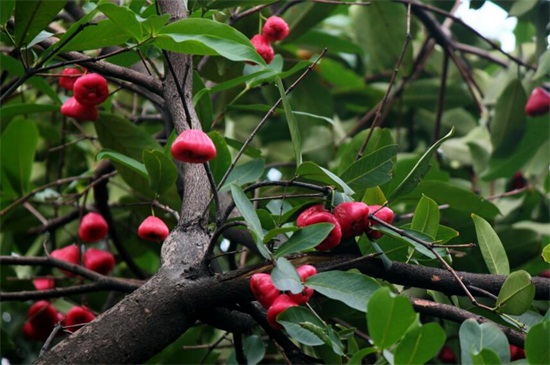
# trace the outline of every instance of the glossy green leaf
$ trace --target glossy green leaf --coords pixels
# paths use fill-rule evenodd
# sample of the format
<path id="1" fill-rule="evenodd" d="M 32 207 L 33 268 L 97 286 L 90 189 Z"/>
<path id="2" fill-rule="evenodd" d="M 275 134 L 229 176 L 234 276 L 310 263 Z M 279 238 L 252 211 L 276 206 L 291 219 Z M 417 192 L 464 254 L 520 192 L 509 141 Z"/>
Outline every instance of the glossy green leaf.
<path id="1" fill-rule="evenodd" d="M 406 332 L 404 337 L 398 344 L 394 353 L 394 359 L 396 364 L 424 364 L 437 355 L 445 343 L 446 338 L 446 334 L 439 324 L 432 322 L 421 326 L 411 328 L 410 330 Z"/>
<path id="2" fill-rule="evenodd" d="M 534 79 L 536 80 L 547 77 L 548 74 L 550 74 L 550 49 L 548 49 L 544 52 L 543 52 L 541 56 L 539 57 L 537 70 L 533 78 Z"/>
<path id="3" fill-rule="evenodd" d="M 116 162 L 133 170 L 138 173 L 144 177 L 148 177 L 148 173 L 146 169 L 144 164 L 136 160 L 121 153 L 106 148 L 104 149 L 96 155 L 96 160 L 98 161 L 106 158 L 112 161 Z"/>
<path id="4" fill-rule="evenodd" d="M 363 202 L 367 204 L 368 205 L 384 205 L 387 201 L 387 200 L 382 190 L 381 190 L 379 186 L 375 186 L 377 187 L 368 188 L 365 192 L 361 200 Z"/>
<path id="5" fill-rule="evenodd" d="M 0 2 L 0 25 L 4 27 L 12 15 L 13 11 L 15 7 L 15 0 L 4 0 Z"/>
<path id="6" fill-rule="evenodd" d="M 260 363 L 265 356 L 266 346 L 264 342 L 260 336 L 256 335 L 251 335 L 246 337 L 243 341 L 243 351 L 245 355 L 248 365 L 254 365 Z"/>
<path id="7" fill-rule="evenodd" d="M 497 354 L 493 351 L 489 349 L 485 348 L 480 351 L 481 352 L 476 352 L 472 351 L 471 355 L 472 363 L 475 365 L 496 365 L 501 364 L 501 362 Z"/>
<path id="8" fill-rule="evenodd" d="M 202 79 L 200 74 L 195 70 L 193 73 L 193 96 L 194 94 L 193 103 L 198 117 L 201 123 L 202 129 L 205 132 L 210 132 L 214 117 L 213 116 L 213 109 L 212 100 Z M 197 96 L 200 92 L 202 96 Z M 204 89 L 205 92 L 201 93 Z"/>
<path id="9" fill-rule="evenodd" d="M 527 96 L 520 80 L 515 78 L 507 86 L 497 100 L 495 107 L 495 114 L 490 126 L 491 132 L 491 142 L 493 146 L 493 156 L 500 157 L 510 156 L 520 142 L 525 132 L 526 124 L 526 116 L 524 108 L 527 101 Z"/>
<path id="10" fill-rule="evenodd" d="M 276 257 L 280 257 L 294 253 L 301 252 L 312 248 L 322 242 L 334 228 L 334 225 L 330 223 L 320 223 L 297 229 L 291 237 L 278 248 L 274 255 Z"/>
<path id="11" fill-rule="evenodd" d="M 80 31 L 66 44 L 61 49 L 62 52 L 73 51 L 93 50 L 111 46 L 122 45 L 131 38 L 130 34 L 126 32 L 120 31 L 120 26 L 111 20 L 109 18 L 96 23 L 86 24 L 84 29 Z"/>
<path id="12" fill-rule="evenodd" d="M 38 113 L 51 112 L 58 111 L 60 107 L 58 105 L 40 104 L 34 104 L 18 103 L 16 104 L 11 104 L 0 107 L 0 119 L 6 120 L 17 115 L 25 115 L 29 114 Z"/>
<path id="13" fill-rule="evenodd" d="M 535 288 L 533 284 L 531 284 L 531 276 L 526 271 L 520 270 L 511 273 L 506 279 L 499 292 L 498 298 L 495 305 L 499 308 L 499 312 L 514 315 L 520 315 L 526 312 L 530 307 L 535 295 Z"/>
<path id="14" fill-rule="evenodd" d="M 454 238 L 459 236 L 459 232 L 455 230 L 454 229 L 440 224 L 438 228 L 437 233 L 435 239 L 437 243 L 442 244 L 443 244 L 449 241 Z"/>
<path id="15" fill-rule="evenodd" d="M 382 287 L 373 294 L 368 303 L 367 318 L 367 324 L 371 337 L 375 344 L 380 349 L 386 349 L 402 338 L 409 327 L 416 319 L 417 315 L 414 311 L 410 302 L 406 297 L 393 295 L 388 287 Z"/>
<path id="16" fill-rule="evenodd" d="M 291 139 L 295 154 L 296 165 L 299 166 L 302 164 L 302 140 L 295 115 L 292 113 L 292 109 L 286 95 L 286 91 L 283 84 L 281 79 L 277 76 L 276 82 L 285 112 L 287 122 L 290 133 Z"/>
<path id="17" fill-rule="evenodd" d="M 527 334 L 525 344 L 526 357 L 530 364 L 550 364 L 550 353 L 548 345 L 550 342 L 550 321 L 544 321 L 537 324 L 532 327 Z"/>
<path id="18" fill-rule="evenodd" d="M 362 361 L 364 357 L 377 352 L 377 349 L 374 347 L 366 347 L 354 353 L 347 363 L 349 365 L 362 365 L 363 363 Z"/>
<path id="19" fill-rule="evenodd" d="M 349 195 L 353 195 L 354 191 L 339 177 L 330 171 L 312 162 L 308 161 L 301 164 L 297 169 L 296 174 L 301 177 L 317 182 L 336 187 L 338 189 Z"/>
<path id="20" fill-rule="evenodd" d="M 66 0 L 28 0 L 24 1 L 16 1 L 15 8 L 15 41 L 16 45 L 21 46 L 26 45 L 35 38 L 41 31 L 45 29 L 66 4 Z"/>
<path id="21" fill-rule="evenodd" d="M 163 49 L 180 53 L 198 55 L 219 55 L 233 61 L 248 61 L 262 65 L 265 65 L 265 61 L 257 53 L 247 37 L 231 26 L 208 19 L 198 18 L 190 18 L 176 21 L 165 26 L 158 32 L 157 37 L 154 41 L 155 45 Z"/>
<path id="22" fill-rule="evenodd" d="M 305 323 L 310 323 L 320 327 L 324 327 L 324 323 L 310 311 L 304 307 L 300 306 L 291 307 L 286 310 L 277 316 L 277 321 L 282 324 L 288 334 L 302 344 L 309 346 L 319 346 L 325 343 L 323 340 L 313 332 L 305 328 L 300 324 Z"/>
<path id="23" fill-rule="evenodd" d="M 264 235 L 262 227 L 260 221 L 256 212 L 252 204 L 248 198 L 239 186 L 232 183 L 230 186 L 233 199 L 240 213 L 248 225 L 250 230 L 252 230 L 261 241 Z"/>
<path id="24" fill-rule="evenodd" d="M 176 184 L 178 173 L 177 169 L 172 159 L 165 155 L 162 151 L 156 150 L 150 151 L 146 149 L 143 153 L 143 161 L 148 174 L 151 189 L 160 195 Z"/>
<path id="25" fill-rule="evenodd" d="M 430 169 L 432 156 L 443 142 L 451 138 L 454 133 L 454 127 L 449 133 L 439 140 L 426 151 L 406 177 L 401 182 L 389 195 L 388 198 L 390 200 L 401 195 L 404 195 L 412 191 L 420 182 L 428 172 Z"/>
<path id="26" fill-rule="evenodd" d="M 480 324 L 474 319 L 468 319 L 462 323 L 459 330 L 459 334 L 461 353 L 461 364 L 467 365 L 474 364 L 471 354 L 479 353 L 483 349 L 489 349 L 495 352 L 502 363 L 508 363 L 510 360 L 508 341 L 506 337 L 500 329 L 495 325 L 491 323 L 486 323 Z"/>
<path id="27" fill-rule="evenodd" d="M 280 290 L 287 290 L 293 293 L 300 293 L 303 289 L 302 281 L 295 268 L 290 261 L 282 257 L 279 257 L 271 273 L 271 278 L 274 285 Z"/>
<path id="28" fill-rule="evenodd" d="M 284 18 L 287 22 L 291 31 L 287 38 L 283 42 L 292 42 L 313 29 L 315 25 L 322 21 L 334 11 L 338 7 L 334 4 L 312 2 L 306 1 L 293 6 L 285 13 Z"/>
<path id="29" fill-rule="evenodd" d="M 521 1 L 515 1 L 509 11 L 509 12 L 508 16 L 513 17 L 519 17 L 525 14 L 536 7 L 539 2 L 538 0 L 523 0 Z"/>
<path id="30" fill-rule="evenodd" d="M 550 263 L 550 244 L 548 244 L 543 248 L 541 256 L 544 261 L 548 263 Z"/>
<path id="31" fill-rule="evenodd" d="M 392 176 L 393 160 L 397 154 L 398 149 L 398 145 L 389 145 L 365 156 L 355 162 L 344 171 L 340 176 L 351 188 L 361 195 L 368 188 L 378 186 L 383 184 L 390 180 Z"/>
<path id="32" fill-rule="evenodd" d="M 262 159 L 258 158 L 247 162 L 234 168 L 228 176 L 224 185 L 219 191 L 225 191 L 230 184 L 235 184 L 241 186 L 245 184 L 257 181 L 264 173 L 264 163 Z"/>
<path id="33" fill-rule="evenodd" d="M 209 164 L 215 183 L 219 184 L 223 176 L 228 169 L 231 164 L 231 155 L 228 147 L 222 135 L 217 131 L 212 131 L 207 134 L 213 142 L 216 148 L 216 157 L 209 162 Z M 239 167 L 235 168 L 239 170 Z M 236 184 L 240 185 L 239 183 Z"/>
<path id="34" fill-rule="evenodd" d="M 419 240 L 423 241 L 427 243 L 433 243 L 433 239 L 429 236 L 421 232 L 410 229 L 403 227 L 399 228 L 409 236 L 404 236 L 386 227 L 380 226 L 376 226 L 376 229 L 382 232 L 386 235 L 394 238 L 395 239 L 406 243 L 420 253 L 427 257 L 431 259 L 435 259 L 436 258 L 435 254 L 430 251 L 427 247 L 416 241 Z M 445 249 L 441 248 L 437 248 L 436 251 L 442 256 L 447 256 L 448 254 Z"/>
<path id="35" fill-rule="evenodd" d="M 353 308 L 362 312 L 366 311 L 368 302 L 373 293 L 380 287 L 380 284 L 375 280 L 361 273 L 350 271 L 345 272 L 341 271 L 327 271 L 308 278 L 306 281 L 307 286 L 332 299 L 340 301 Z"/>
<path id="36" fill-rule="evenodd" d="M 435 238 L 438 232 L 440 215 L 438 204 L 432 199 L 424 195 L 423 195 L 418 204 L 415 210 L 411 226 L 412 229 L 423 233 L 433 238 Z"/>
<path id="37" fill-rule="evenodd" d="M 105 15 L 117 25 L 119 26 L 119 31 L 128 33 L 130 35 L 135 39 L 139 41 L 142 37 L 142 33 L 141 26 L 136 18 L 136 14 L 131 10 L 124 6 L 117 5 L 110 3 L 102 3 L 96 8 Z"/>
<path id="38" fill-rule="evenodd" d="M 27 193 L 30 189 L 30 180 L 36 151 L 37 147 L 39 134 L 37 126 L 32 120 L 18 118 L 11 121 L 4 130 L 0 138 L 0 161 L 1 181 L 3 188 L 7 185 L 20 195 Z"/>
<path id="39" fill-rule="evenodd" d="M 474 223 L 478 242 L 483 258 L 491 274 L 502 275 L 508 275 L 510 272 L 509 262 L 504 248 L 500 239 L 494 230 L 488 222 L 482 218 L 474 214 L 471 214 Z"/>

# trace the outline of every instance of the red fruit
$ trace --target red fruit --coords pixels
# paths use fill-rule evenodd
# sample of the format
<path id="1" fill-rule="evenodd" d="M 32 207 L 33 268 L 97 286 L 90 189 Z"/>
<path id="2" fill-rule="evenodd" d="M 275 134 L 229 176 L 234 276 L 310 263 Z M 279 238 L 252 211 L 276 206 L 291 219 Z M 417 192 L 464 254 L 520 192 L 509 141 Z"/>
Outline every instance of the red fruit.
<path id="1" fill-rule="evenodd" d="M 106 275 L 112 271 L 115 265 L 115 258 L 110 252 L 94 248 L 89 248 L 84 254 L 83 262 L 85 267 L 93 271 L 101 274 Z"/>
<path id="2" fill-rule="evenodd" d="M 444 346 L 440 352 L 438 356 L 438 359 L 442 361 L 444 363 L 455 364 L 456 362 L 456 357 L 452 349 L 448 346 Z"/>
<path id="3" fill-rule="evenodd" d="M 304 304 L 310 299 L 314 292 L 312 288 L 305 286 L 302 292 L 297 294 L 289 293 L 289 297 L 295 302 L 299 304 Z M 308 277 L 315 275 L 317 271 L 315 267 L 311 265 L 302 265 L 296 269 L 303 283 Z"/>
<path id="4" fill-rule="evenodd" d="M 76 80 L 73 86 L 74 97 L 82 104 L 92 106 L 97 105 L 106 100 L 109 94 L 108 85 L 106 79 L 102 76 L 96 73 L 91 73 L 80 77 Z"/>
<path id="5" fill-rule="evenodd" d="M 250 288 L 256 299 L 266 309 L 270 307 L 275 300 L 280 294 L 280 291 L 276 288 L 272 282 L 270 274 L 262 273 L 256 273 L 251 276 L 250 281 Z"/>
<path id="6" fill-rule="evenodd" d="M 297 221 L 297 226 L 302 227 L 307 226 L 318 223 L 332 223 L 334 227 L 326 238 L 318 245 L 314 247 L 318 250 L 326 250 L 330 249 L 339 245 L 342 237 L 342 233 L 340 225 L 338 221 L 334 215 L 329 212 L 314 212 L 301 218 L 299 216 L 299 225 Z"/>
<path id="7" fill-rule="evenodd" d="M 344 202 L 335 207 L 334 214 L 340 224 L 342 231 L 342 236 L 346 238 L 360 235 L 364 232 L 365 226 L 365 222 L 368 218 L 369 208 L 365 203 L 359 202 Z"/>
<path id="8" fill-rule="evenodd" d="M 79 120 L 83 120 L 96 121 L 98 117 L 98 111 L 96 106 L 90 106 L 84 105 L 78 102 L 74 97 L 71 97 L 65 101 L 60 110 L 63 115 L 74 118 Z"/>
<path id="9" fill-rule="evenodd" d="M 541 87 L 536 87 L 532 92 L 525 107 L 525 111 L 528 116 L 540 116 L 545 114 L 550 111 L 550 93 Z"/>
<path id="10" fill-rule="evenodd" d="M 96 317 L 87 307 L 75 306 L 69 310 L 66 315 L 65 322 L 66 329 L 71 332 L 74 332 L 80 328 L 85 324 L 91 322 Z"/>
<path id="11" fill-rule="evenodd" d="M 288 307 L 298 306 L 298 304 L 292 300 L 289 296 L 285 294 L 280 294 L 275 300 L 269 308 L 267 312 L 267 320 L 269 324 L 273 327 L 277 329 L 281 329 L 284 327 L 276 321 L 276 317 L 282 312 L 285 311 Z"/>
<path id="12" fill-rule="evenodd" d="M 511 189 L 521 189 L 525 187 L 527 183 L 527 181 L 523 175 L 520 171 L 519 171 L 515 173 L 512 179 L 511 186 L 510 184 Z"/>
<path id="13" fill-rule="evenodd" d="M 59 86 L 67 90 L 73 90 L 73 87 L 76 80 L 81 76 L 82 76 L 82 72 L 79 70 L 75 68 L 66 68 L 62 70 L 62 75 L 65 75 L 59 78 Z"/>
<path id="14" fill-rule="evenodd" d="M 46 331 L 39 329 L 36 328 L 28 321 L 23 324 L 22 330 L 23 334 L 28 338 L 38 341 L 46 341 L 49 335 Z"/>
<path id="15" fill-rule="evenodd" d="M 513 361 L 526 358 L 525 352 L 523 348 L 510 344 L 509 346 L 510 352 L 511 361 Z"/>
<path id="16" fill-rule="evenodd" d="M 279 17 L 275 16 L 270 16 L 266 21 L 264 25 L 262 30 L 262 34 L 267 40 L 272 42 L 275 41 L 282 40 L 288 36 L 289 32 L 289 27 L 285 20 Z"/>
<path id="17" fill-rule="evenodd" d="M 309 277 L 317 274 L 317 271 L 315 267 L 311 265 L 302 265 L 296 269 L 302 281 L 304 281 Z"/>
<path id="18" fill-rule="evenodd" d="M 250 41 L 254 46 L 257 52 L 264 60 L 267 64 L 271 63 L 274 57 L 274 51 L 267 38 L 263 35 L 257 34 L 252 37 Z"/>
<path id="19" fill-rule="evenodd" d="M 165 223 L 160 219 L 154 216 L 149 216 L 142 222 L 138 228 L 138 236 L 143 239 L 159 243 L 165 240 L 169 233 L 169 230 Z"/>
<path id="20" fill-rule="evenodd" d="M 216 155 L 216 148 L 213 142 L 207 134 L 200 130 L 192 129 L 188 129 L 184 131 L 176 138 L 171 147 L 171 155 L 177 160 L 190 163 L 204 163 L 213 159 Z"/>
<path id="21" fill-rule="evenodd" d="M 374 214 L 374 216 L 387 223 L 390 224 L 394 221 L 394 213 L 391 209 L 387 207 L 383 207 L 379 205 L 374 205 L 369 207 L 370 214 Z M 366 219 L 365 232 L 370 239 L 378 239 L 383 236 L 382 232 L 370 229 L 374 226 L 380 224 L 374 220 Z"/>
<path id="22" fill-rule="evenodd" d="M 296 221 L 297 226 L 300 227 L 305 226 L 305 222 L 308 217 L 315 213 L 322 212 L 328 212 L 322 204 L 318 204 L 311 206 L 303 211 L 301 212 Z"/>
<path id="23" fill-rule="evenodd" d="M 548 269 L 542 272 L 538 275 L 539 277 L 550 278 L 550 269 Z"/>
<path id="24" fill-rule="evenodd" d="M 51 257 L 77 265 L 81 264 L 80 263 L 80 252 L 79 248 L 76 244 L 72 244 L 63 248 L 52 251 L 50 255 Z M 66 276 L 73 277 L 76 275 L 66 270 L 60 269 Z"/>
<path id="25" fill-rule="evenodd" d="M 94 212 L 90 212 L 83 217 L 80 223 L 79 230 L 79 237 L 83 240 L 87 242 L 95 242 L 103 239 L 107 236 L 108 230 L 108 225 L 104 218 L 99 214 Z"/>
<path id="26" fill-rule="evenodd" d="M 46 290 L 51 289 L 55 287 L 55 282 L 53 278 L 38 278 L 33 280 L 33 284 L 37 290 Z"/>
<path id="27" fill-rule="evenodd" d="M 45 300 L 40 300 L 32 305 L 29 309 L 27 313 L 27 317 L 28 321 L 35 329 L 39 330 L 43 329 L 47 330 L 48 335 L 49 334 L 59 319 L 58 312 L 55 307 Z"/>

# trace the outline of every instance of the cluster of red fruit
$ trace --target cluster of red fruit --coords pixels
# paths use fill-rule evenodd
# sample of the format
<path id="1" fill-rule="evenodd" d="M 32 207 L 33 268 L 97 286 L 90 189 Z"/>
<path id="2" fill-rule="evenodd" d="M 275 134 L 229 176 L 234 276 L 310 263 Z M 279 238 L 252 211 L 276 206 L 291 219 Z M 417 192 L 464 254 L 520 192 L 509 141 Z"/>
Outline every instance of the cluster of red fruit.
<path id="1" fill-rule="evenodd" d="M 63 88 L 73 92 L 74 96 L 69 98 L 61 107 L 61 113 L 66 116 L 81 120 L 86 120 L 95 121 L 98 117 L 97 105 L 106 100 L 109 94 L 108 85 L 106 79 L 102 76 L 96 73 L 84 74 L 79 70 L 74 68 L 66 68 L 62 71 L 62 75 L 59 79 L 59 85 Z"/>
<path id="2" fill-rule="evenodd" d="M 369 219 L 369 212 L 377 218 L 389 224 L 393 223 L 394 213 L 390 208 L 377 205 L 368 206 L 367 204 L 360 202 L 345 202 L 336 206 L 333 213 L 329 212 L 322 204 L 313 205 L 302 212 L 298 217 L 296 223 L 298 227 L 303 227 L 318 223 L 332 223 L 334 227 L 326 238 L 318 245 L 314 247 L 318 250 L 327 250 L 335 247 L 339 245 L 342 238 L 347 238 L 361 235 L 362 233 L 366 233 L 369 238 L 373 240 L 381 237 L 382 233 L 374 228 L 378 223 L 376 221 Z"/>
<path id="3" fill-rule="evenodd" d="M 64 315 L 58 311 L 52 304 L 45 300 L 41 300 L 33 304 L 29 309 L 27 315 L 27 320 L 23 326 L 22 331 L 25 336 L 36 341 L 46 341 L 56 324 L 61 323 L 68 332 L 74 332 L 85 324 L 95 319 L 95 314 L 88 308 L 84 306 L 74 306 Z"/>
<path id="4" fill-rule="evenodd" d="M 275 16 L 271 16 L 266 21 L 262 29 L 261 34 L 256 34 L 251 38 L 251 42 L 260 56 L 264 59 L 267 64 L 271 63 L 274 57 L 274 51 L 271 45 L 271 42 L 282 40 L 288 36 L 289 32 L 288 24 L 282 18 Z"/>
<path id="5" fill-rule="evenodd" d="M 280 329 L 284 328 L 276 321 L 276 316 L 288 308 L 304 304 L 310 299 L 314 292 L 312 288 L 304 287 L 302 292 L 295 294 L 290 292 L 285 293 L 276 288 L 272 281 L 270 274 L 264 273 L 256 273 L 251 276 L 250 283 L 250 288 L 256 299 L 267 311 L 267 321 L 273 328 Z M 309 277 L 314 275 L 318 272 L 315 267 L 310 265 L 302 265 L 296 269 L 303 283 Z"/>
<path id="6" fill-rule="evenodd" d="M 532 92 L 525 107 L 525 111 L 527 115 L 532 116 L 541 116 L 547 114 L 550 110 L 550 93 L 541 87 L 536 87 Z"/>

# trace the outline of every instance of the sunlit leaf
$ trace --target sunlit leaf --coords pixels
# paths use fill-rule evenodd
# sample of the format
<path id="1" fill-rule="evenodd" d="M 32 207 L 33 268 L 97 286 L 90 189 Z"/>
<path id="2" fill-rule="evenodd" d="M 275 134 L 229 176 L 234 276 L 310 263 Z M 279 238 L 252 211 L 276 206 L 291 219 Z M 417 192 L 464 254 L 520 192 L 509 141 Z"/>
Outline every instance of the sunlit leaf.
<path id="1" fill-rule="evenodd" d="M 497 234 L 488 222 L 482 218 L 472 213 L 472 218 L 474 223 L 479 246 L 484 260 L 491 274 L 502 275 L 508 275 L 510 272 L 509 264 L 507 256 L 501 241 Z"/>

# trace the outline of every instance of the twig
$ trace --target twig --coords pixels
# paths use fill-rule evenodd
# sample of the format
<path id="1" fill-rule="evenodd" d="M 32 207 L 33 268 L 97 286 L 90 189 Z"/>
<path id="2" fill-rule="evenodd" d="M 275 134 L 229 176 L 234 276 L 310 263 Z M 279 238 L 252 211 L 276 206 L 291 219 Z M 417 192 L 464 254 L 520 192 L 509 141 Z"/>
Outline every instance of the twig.
<path id="1" fill-rule="evenodd" d="M 446 91 L 447 77 L 448 72 L 449 56 L 447 52 L 444 52 L 443 62 L 441 74 L 441 83 L 440 83 L 438 99 L 436 110 L 436 115 L 434 125 L 434 130 L 433 143 L 436 143 L 439 139 L 440 132 L 441 130 L 442 116 L 444 108 Z"/>

